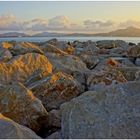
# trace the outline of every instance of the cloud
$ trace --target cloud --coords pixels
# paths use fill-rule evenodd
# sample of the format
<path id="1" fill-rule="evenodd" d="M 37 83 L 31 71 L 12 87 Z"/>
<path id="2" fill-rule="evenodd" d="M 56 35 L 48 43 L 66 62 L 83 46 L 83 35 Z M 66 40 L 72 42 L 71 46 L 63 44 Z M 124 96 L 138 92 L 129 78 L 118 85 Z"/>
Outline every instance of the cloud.
<path id="1" fill-rule="evenodd" d="M 66 28 L 70 28 L 72 23 L 71 22 L 68 17 L 64 16 L 57 16 L 49 20 L 48 27 L 51 28 L 59 29 Z"/>
<path id="2" fill-rule="evenodd" d="M 139 27 L 140 27 L 140 21 L 130 20 L 126 20 L 128 21 L 124 21 L 120 23 L 119 23 L 118 27 L 121 28 L 125 28 L 130 26 Z"/>
<path id="3" fill-rule="evenodd" d="M 115 23 L 115 22 L 111 20 L 104 21 L 96 20 L 98 21 L 89 20 L 85 20 L 83 23 L 86 29 L 90 31 L 91 30 L 96 32 L 100 32 L 108 30 L 112 30 L 116 24 Z"/>
<path id="4" fill-rule="evenodd" d="M 106 21 L 98 20 L 93 20 L 89 19 L 82 22 L 84 23 L 79 23 L 77 24 L 73 21 L 67 17 L 63 15 L 61 16 L 57 16 L 50 19 L 37 18 L 24 21 L 21 20 L 16 18 L 13 14 L 2 14 L 4 15 L 0 15 L 0 30 L 3 31 L 14 31 L 29 32 L 33 32 L 48 31 L 67 32 L 81 32 L 92 33 L 107 32 L 118 29 L 119 28 L 125 28 L 129 26 L 131 26 L 140 27 L 140 21 L 130 20 L 120 22 L 115 22 L 111 20 L 104 20 Z"/>
<path id="5" fill-rule="evenodd" d="M 114 25 L 114 22 L 110 20 L 104 22 L 102 21 L 95 21 L 89 20 L 85 20 L 84 23 L 85 26 L 89 28 L 94 27 L 96 27 L 101 28 L 99 27 L 103 28 L 102 27 L 104 28 L 109 27 Z"/>

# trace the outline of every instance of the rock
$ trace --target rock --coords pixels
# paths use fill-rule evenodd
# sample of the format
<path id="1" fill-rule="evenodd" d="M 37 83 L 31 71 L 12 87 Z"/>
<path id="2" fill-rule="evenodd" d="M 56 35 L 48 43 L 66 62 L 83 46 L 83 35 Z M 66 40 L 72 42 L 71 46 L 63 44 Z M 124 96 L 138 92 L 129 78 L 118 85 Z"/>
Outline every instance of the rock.
<path id="1" fill-rule="evenodd" d="M 0 65 L 0 82 L 3 83 L 10 83 L 14 81 L 18 81 L 24 83 L 28 77 L 32 75 L 34 72 L 38 71 L 41 76 L 42 77 L 47 75 L 52 72 L 52 66 L 48 59 L 44 56 L 36 53 L 27 53 L 29 54 L 21 55 L 17 56 L 12 59 L 6 63 L 1 62 Z"/>
<path id="2" fill-rule="evenodd" d="M 4 116 L 8 117 L 16 122 L 20 124 L 28 127 L 37 132 L 43 127 L 41 126 L 47 125 L 48 118 L 48 114 L 41 102 L 41 101 L 34 96 L 31 91 L 26 88 L 20 83 L 14 83 L 11 85 L 0 85 L 0 111 Z"/>
<path id="3" fill-rule="evenodd" d="M 28 88 L 32 90 L 35 96 L 39 98 L 40 99 L 47 110 L 58 109 L 62 103 L 63 103 L 70 100 L 71 99 L 79 95 L 83 90 L 78 82 L 71 76 L 67 74 L 61 72 L 57 72 L 57 73 L 51 75 L 43 78 L 43 79 L 29 85 Z"/>
<path id="4" fill-rule="evenodd" d="M 101 41 L 97 41 L 96 44 L 97 42 L 97 47 L 101 49 L 111 49 L 119 47 L 125 48 L 124 49 L 128 47 L 128 45 L 125 41 L 119 40 L 103 40 Z"/>
<path id="5" fill-rule="evenodd" d="M 90 87 L 97 85 L 95 84 L 99 84 L 101 83 L 105 85 L 109 85 L 114 84 L 123 83 L 127 82 L 127 81 L 123 75 L 119 70 L 116 70 L 116 68 L 110 67 L 104 67 L 104 69 L 98 68 L 100 69 L 94 69 L 89 75 L 87 81 L 88 89 L 92 88 Z"/>
<path id="6" fill-rule="evenodd" d="M 99 62 L 99 60 L 97 56 L 95 56 L 83 54 L 83 55 L 80 56 L 81 60 L 85 63 L 88 69 L 93 69 Z"/>
<path id="7" fill-rule="evenodd" d="M 135 62 L 136 66 L 140 66 L 140 58 L 137 58 Z"/>
<path id="8" fill-rule="evenodd" d="M 83 42 L 76 41 L 72 43 L 74 44 L 73 45 L 75 49 L 74 52 L 75 55 L 80 55 L 84 54 L 88 55 L 92 55 L 96 54 L 99 50 L 99 49 L 96 45 L 96 43 L 91 41 Z"/>
<path id="9" fill-rule="evenodd" d="M 45 44 L 44 44 L 41 46 L 40 47 L 42 51 L 46 53 L 46 52 L 50 53 L 54 53 L 62 55 L 67 55 L 67 53 L 58 48 L 51 44 L 47 43 Z"/>
<path id="10" fill-rule="evenodd" d="M 49 125 L 50 127 L 54 127 L 59 128 L 61 127 L 61 117 L 60 110 L 54 110 L 56 109 L 52 110 L 48 113 L 49 115 L 49 120 L 48 118 Z"/>
<path id="11" fill-rule="evenodd" d="M 33 131 L 28 128 L 24 126 L 20 125 L 12 120 L 6 117 L 4 117 L 1 113 L 0 116 L 0 139 L 41 139 L 40 137 L 36 135 Z"/>
<path id="12" fill-rule="evenodd" d="M 106 64 L 107 62 L 107 65 L 115 66 L 116 67 L 120 65 L 119 62 L 112 58 L 108 58 L 110 59 L 107 59 Z"/>
<path id="13" fill-rule="evenodd" d="M 59 41 L 58 43 L 57 41 L 56 48 L 58 48 L 65 52 L 69 54 L 73 54 L 74 52 L 74 47 L 70 44 L 64 41 Z"/>
<path id="14" fill-rule="evenodd" d="M 127 56 L 132 57 L 140 57 L 140 45 L 137 45 L 133 47 L 127 49 Z"/>
<path id="15" fill-rule="evenodd" d="M 139 134 L 140 128 L 140 108 L 140 93 L 139 95 L 140 87 L 140 83 L 138 82 L 129 82 L 125 84 L 112 85 L 108 86 L 99 85 L 94 88 L 95 91 L 89 91 L 84 93 L 80 96 L 71 100 L 70 102 L 64 103 L 61 107 L 62 116 L 61 123 L 61 128 L 62 138 L 69 139 L 125 139 L 136 139 L 140 137 L 140 132 Z"/>
<path id="16" fill-rule="evenodd" d="M 55 72 L 62 71 L 62 72 L 70 74 L 76 71 L 84 71 L 88 70 L 85 63 L 79 58 L 75 56 L 71 55 L 58 55 L 51 53 L 47 53 L 46 55 L 49 60 L 53 66 L 53 71 Z"/>
<path id="17" fill-rule="evenodd" d="M 136 72 L 135 75 L 135 81 L 140 81 L 140 70 Z"/>
<path id="18" fill-rule="evenodd" d="M 65 52 L 65 53 L 72 54 L 73 54 L 74 50 L 74 47 L 72 46 L 73 45 L 65 41 L 59 41 L 56 39 L 52 39 L 44 43 L 46 45 L 52 45 L 61 50 Z M 52 49 L 52 46 L 51 47 Z"/>
<path id="19" fill-rule="evenodd" d="M 47 139 L 61 139 L 61 135 L 59 131 L 57 131 L 53 133 L 46 138 Z"/>
<path id="20" fill-rule="evenodd" d="M 0 61 L 5 62 L 9 61 L 12 57 L 13 57 L 11 53 L 8 49 L 2 48 L 0 46 Z"/>
<path id="21" fill-rule="evenodd" d="M 123 75 L 127 81 L 135 81 L 133 80 L 138 79 L 138 75 L 135 74 L 139 71 L 140 71 L 140 68 L 138 67 L 119 67 L 115 69 L 118 70 L 123 74 Z"/>
<path id="22" fill-rule="evenodd" d="M 16 56 L 14 55 L 19 55 L 29 53 L 36 53 L 43 54 L 43 52 L 40 48 L 39 50 L 39 47 L 32 43 L 26 42 L 18 42 L 20 43 L 16 42 L 10 42 L 12 43 L 3 42 L 2 45 L 3 48 L 7 48 L 12 54 L 12 55 Z"/>

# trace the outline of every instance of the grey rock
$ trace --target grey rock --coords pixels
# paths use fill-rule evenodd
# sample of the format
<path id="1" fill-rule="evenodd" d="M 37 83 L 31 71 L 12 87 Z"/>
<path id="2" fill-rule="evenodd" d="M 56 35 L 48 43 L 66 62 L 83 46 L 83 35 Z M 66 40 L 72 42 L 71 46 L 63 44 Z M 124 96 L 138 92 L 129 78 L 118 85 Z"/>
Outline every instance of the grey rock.
<path id="1" fill-rule="evenodd" d="M 41 139 L 40 137 L 36 135 L 33 131 L 28 128 L 24 126 L 20 125 L 12 120 L 6 117 L 1 114 L 0 115 L 0 139 Z"/>
<path id="2" fill-rule="evenodd" d="M 74 139 L 72 138 L 78 139 L 76 138 L 85 139 L 99 139 L 103 138 L 106 139 L 113 138 L 111 139 L 118 138 L 122 138 L 120 139 L 127 138 L 132 138 L 130 139 L 136 138 L 140 138 L 140 114 L 140 91 L 140 83 L 138 82 L 131 82 L 124 84 L 112 85 L 110 86 L 98 85 L 93 88 L 94 91 L 88 91 L 84 93 L 80 96 L 66 103 L 61 106 L 62 117 L 61 122 L 62 134 L 62 138 L 69 138 Z"/>

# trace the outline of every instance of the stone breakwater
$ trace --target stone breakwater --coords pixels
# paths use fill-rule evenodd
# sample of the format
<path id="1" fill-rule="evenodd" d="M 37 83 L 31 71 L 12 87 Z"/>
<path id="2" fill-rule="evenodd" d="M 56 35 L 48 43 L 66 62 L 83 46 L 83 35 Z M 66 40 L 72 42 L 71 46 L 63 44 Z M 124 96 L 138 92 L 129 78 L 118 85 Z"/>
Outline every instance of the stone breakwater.
<path id="1" fill-rule="evenodd" d="M 72 42 L 60 41 L 53 39 L 48 41 L 40 43 L 22 42 L 17 42 L 13 41 L 0 43 L 0 138 L 29 138 L 34 139 L 38 138 L 55 139 L 63 138 L 67 139 L 79 138 L 83 139 L 98 138 L 96 139 L 105 138 L 140 138 L 140 58 L 140 44 L 128 43 L 121 40 L 110 40 L 93 42 L 89 41 L 84 42 L 76 41 Z"/>

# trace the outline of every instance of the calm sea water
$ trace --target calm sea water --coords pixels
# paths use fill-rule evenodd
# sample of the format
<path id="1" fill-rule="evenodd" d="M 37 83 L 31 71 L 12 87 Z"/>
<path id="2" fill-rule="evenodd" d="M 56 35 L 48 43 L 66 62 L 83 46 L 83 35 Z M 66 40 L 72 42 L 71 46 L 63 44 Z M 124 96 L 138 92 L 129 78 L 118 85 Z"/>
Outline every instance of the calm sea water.
<path id="1" fill-rule="evenodd" d="M 56 38 L 60 41 L 73 41 L 77 40 L 82 41 L 92 40 L 92 41 L 107 40 L 123 40 L 127 42 L 139 43 L 140 41 L 140 37 L 10 37 L 8 38 L 0 38 L 0 41 L 10 41 L 14 40 L 18 42 L 22 41 L 37 42 L 43 42 L 51 39 Z"/>

